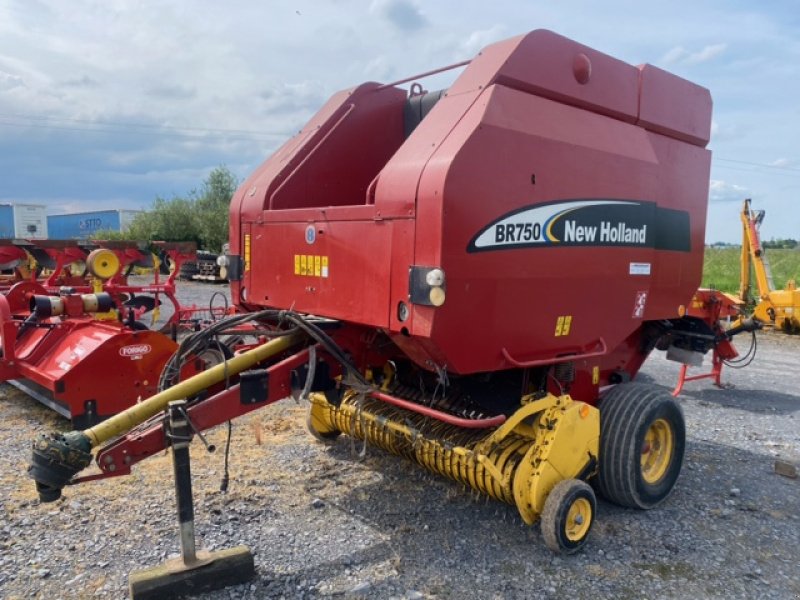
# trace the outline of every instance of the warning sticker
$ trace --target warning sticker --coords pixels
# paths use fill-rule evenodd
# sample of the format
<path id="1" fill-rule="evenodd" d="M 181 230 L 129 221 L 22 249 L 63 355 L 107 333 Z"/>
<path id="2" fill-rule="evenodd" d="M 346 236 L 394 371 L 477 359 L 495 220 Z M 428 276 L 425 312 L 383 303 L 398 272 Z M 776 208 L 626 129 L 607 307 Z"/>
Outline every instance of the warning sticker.
<path id="1" fill-rule="evenodd" d="M 643 318 L 644 312 L 645 310 L 648 292 L 646 291 L 638 291 L 636 293 L 632 318 L 637 319 Z"/>
<path id="2" fill-rule="evenodd" d="M 294 274 L 299 276 L 310 277 L 318 277 L 327 278 L 329 275 L 329 257 L 317 255 L 294 255 Z"/>

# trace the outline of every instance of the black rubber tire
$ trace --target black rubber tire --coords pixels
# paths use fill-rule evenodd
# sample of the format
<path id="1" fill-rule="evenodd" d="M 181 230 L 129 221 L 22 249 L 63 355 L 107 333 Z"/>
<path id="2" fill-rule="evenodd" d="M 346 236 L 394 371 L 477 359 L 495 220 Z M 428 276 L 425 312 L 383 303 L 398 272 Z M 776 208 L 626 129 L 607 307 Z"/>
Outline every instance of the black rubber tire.
<path id="1" fill-rule="evenodd" d="M 196 261 L 185 261 L 181 266 L 178 277 L 182 280 L 189 280 L 193 277 L 198 274 L 199 270 L 198 265 Z"/>
<path id="2" fill-rule="evenodd" d="M 642 509 L 650 509 L 665 500 L 673 490 L 681 470 L 685 447 L 685 424 L 681 408 L 668 391 L 656 386 L 639 383 L 624 383 L 616 386 L 603 396 L 599 403 L 601 427 L 599 470 L 593 482 L 598 492 L 606 499 L 621 506 Z M 672 450 L 663 475 L 655 482 L 646 481 L 642 472 L 641 459 L 645 436 L 649 427 L 658 420 L 663 420 L 672 431 Z"/>
<path id="3" fill-rule="evenodd" d="M 545 500 L 544 508 L 540 520 L 540 525 L 543 538 L 548 548 L 557 553 L 570 554 L 575 553 L 585 545 L 595 518 L 597 503 L 593 489 L 585 482 L 575 479 L 569 479 L 558 482 Z M 588 526 L 579 538 L 570 539 L 567 531 L 569 526 L 568 519 L 569 511 L 577 500 L 586 500 L 590 506 L 590 513 Z"/>
<path id="4" fill-rule="evenodd" d="M 159 269 L 159 273 L 163 275 L 169 275 L 174 268 L 174 264 L 167 254 L 166 253 L 159 255 L 159 262 L 160 260 Z"/>

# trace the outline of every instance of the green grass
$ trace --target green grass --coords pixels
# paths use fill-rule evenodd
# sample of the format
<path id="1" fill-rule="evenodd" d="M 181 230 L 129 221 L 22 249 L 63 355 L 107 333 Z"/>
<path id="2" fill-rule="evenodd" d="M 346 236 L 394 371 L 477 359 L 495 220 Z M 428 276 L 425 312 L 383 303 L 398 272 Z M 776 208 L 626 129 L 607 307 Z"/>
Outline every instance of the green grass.
<path id="1" fill-rule="evenodd" d="M 702 287 L 709 287 L 731 293 L 738 293 L 740 276 L 740 248 L 706 248 L 703 274 Z M 800 282 L 800 249 L 770 249 L 766 251 L 772 270 L 775 289 L 783 289 L 788 279 L 794 279 Z M 752 286 L 756 291 L 755 278 L 751 276 Z"/>

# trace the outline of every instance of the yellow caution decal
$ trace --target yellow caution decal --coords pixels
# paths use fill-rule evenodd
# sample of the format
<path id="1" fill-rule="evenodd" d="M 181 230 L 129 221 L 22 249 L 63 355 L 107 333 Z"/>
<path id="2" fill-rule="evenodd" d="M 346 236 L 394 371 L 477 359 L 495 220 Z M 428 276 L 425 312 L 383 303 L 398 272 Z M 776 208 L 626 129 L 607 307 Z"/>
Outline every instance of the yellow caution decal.
<path id="1" fill-rule="evenodd" d="M 565 336 L 569 334 L 571 328 L 572 316 L 570 315 L 563 316 L 559 316 L 557 319 L 555 331 L 555 337 Z"/>
<path id="2" fill-rule="evenodd" d="M 299 276 L 310 277 L 318 277 L 325 278 L 329 277 L 329 257 L 318 255 L 293 255 L 294 265 L 294 274 Z"/>

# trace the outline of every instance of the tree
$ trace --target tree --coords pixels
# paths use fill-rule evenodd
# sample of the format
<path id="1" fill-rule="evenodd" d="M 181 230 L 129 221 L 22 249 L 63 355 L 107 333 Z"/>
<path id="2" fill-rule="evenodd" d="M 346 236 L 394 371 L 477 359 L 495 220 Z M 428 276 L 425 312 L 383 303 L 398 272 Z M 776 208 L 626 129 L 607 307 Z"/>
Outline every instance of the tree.
<path id="1" fill-rule="evenodd" d="M 97 232 L 94 237 L 98 239 L 130 239 L 146 241 L 193 241 L 197 243 L 198 248 L 220 253 L 223 244 L 228 241 L 228 213 L 230 201 L 238 184 L 236 177 L 223 165 L 214 169 L 204 181 L 200 190 L 192 190 L 186 198 L 176 196 L 169 200 L 159 197 L 155 199 L 151 209 L 135 216 L 128 228 L 122 233 L 103 231 Z"/>
<path id="2" fill-rule="evenodd" d="M 203 248 L 215 252 L 219 252 L 228 239 L 229 207 L 231 199 L 238 185 L 236 177 L 223 165 L 213 170 L 205 181 L 199 193 L 193 192 L 196 226 Z"/>

